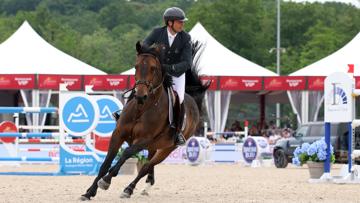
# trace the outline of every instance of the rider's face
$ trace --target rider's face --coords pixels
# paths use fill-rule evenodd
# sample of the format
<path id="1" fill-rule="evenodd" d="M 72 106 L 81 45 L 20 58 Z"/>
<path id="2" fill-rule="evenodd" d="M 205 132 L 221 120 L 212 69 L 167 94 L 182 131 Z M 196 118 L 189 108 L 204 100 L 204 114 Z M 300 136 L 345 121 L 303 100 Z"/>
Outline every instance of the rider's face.
<path id="1" fill-rule="evenodd" d="M 177 33 L 182 31 L 184 27 L 184 21 L 175 20 L 173 24 L 173 28 Z"/>

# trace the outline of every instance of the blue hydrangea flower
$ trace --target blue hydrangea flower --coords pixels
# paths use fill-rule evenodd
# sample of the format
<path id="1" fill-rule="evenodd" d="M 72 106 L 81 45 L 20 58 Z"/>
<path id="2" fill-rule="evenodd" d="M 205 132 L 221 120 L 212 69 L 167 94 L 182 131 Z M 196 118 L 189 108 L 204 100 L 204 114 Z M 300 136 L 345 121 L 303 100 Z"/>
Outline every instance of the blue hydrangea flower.
<path id="1" fill-rule="evenodd" d="M 293 157 L 292 162 L 292 164 L 299 166 L 301 165 L 299 164 L 301 164 L 299 159 L 297 158 L 299 157 Z"/>
<path id="2" fill-rule="evenodd" d="M 295 153 L 293 153 L 295 157 L 298 157 L 302 152 L 303 154 L 302 148 L 298 147 L 297 147 L 294 152 Z"/>
<path id="3" fill-rule="evenodd" d="M 310 146 L 310 144 L 308 143 L 303 143 L 301 146 L 301 153 L 306 153 L 308 149 Z"/>
<path id="4" fill-rule="evenodd" d="M 311 144 L 307 151 L 307 154 L 310 156 L 315 155 L 313 154 L 317 153 L 317 147 L 315 143 Z"/>
<path id="5" fill-rule="evenodd" d="M 324 150 L 326 150 L 327 146 L 326 142 L 322 139 L 316 142 L 319 149 Z"/>
<path id="6" fill-rule="evenodd" d="M 326 160 L 326 151 L 324 151 L 320 150 L 319 152 L 318 150 L 317 156 L 320 161 L 322 161 Z"/>

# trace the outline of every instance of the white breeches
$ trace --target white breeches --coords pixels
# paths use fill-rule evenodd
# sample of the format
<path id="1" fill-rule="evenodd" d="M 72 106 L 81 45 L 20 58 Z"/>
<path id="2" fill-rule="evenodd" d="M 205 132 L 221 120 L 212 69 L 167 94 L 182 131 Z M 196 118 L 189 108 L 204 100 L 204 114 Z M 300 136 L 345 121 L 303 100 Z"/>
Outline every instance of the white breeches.
<path id="1" fill-rule="evenodd" d="M 177 93 L 179 97 L 180 103 L 180 104 L 184 101 L 185 87 L 185 73 L 183 74 L 182 75 L 178 77 L 172 76 L 172 78 L 174 85 L 173 83 L 173 88 Z"/>

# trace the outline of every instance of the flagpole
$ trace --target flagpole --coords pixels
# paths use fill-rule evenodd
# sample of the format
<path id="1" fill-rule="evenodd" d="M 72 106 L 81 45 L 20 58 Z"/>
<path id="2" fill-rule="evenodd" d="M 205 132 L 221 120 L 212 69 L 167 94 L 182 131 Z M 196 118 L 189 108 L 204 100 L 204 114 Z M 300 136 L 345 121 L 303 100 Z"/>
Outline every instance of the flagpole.
<path id="1" fill-rule="evenodd" d="M 280 1 L 282 0 L 277 0 L 277 41 L 276 45 L 277 55 L 276 59 L 277 58 L 276 62 L 277 66 L 277 73 L 280 77 L 281 72 L 280 71 L 280 50 L 281 52 L 280 43 Z M 280 127 L 280 118 L 281 114 L 280 109 L 280 103 L 276 103 L 276 126 L 279 127 Z"/>

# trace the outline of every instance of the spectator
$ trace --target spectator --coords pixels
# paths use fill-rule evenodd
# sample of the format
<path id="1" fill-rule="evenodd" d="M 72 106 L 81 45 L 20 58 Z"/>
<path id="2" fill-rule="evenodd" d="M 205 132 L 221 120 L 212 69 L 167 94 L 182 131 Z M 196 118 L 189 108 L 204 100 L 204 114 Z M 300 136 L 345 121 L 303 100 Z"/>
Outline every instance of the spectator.
<path id="1" fill-rule="evenodd" d="M 289 129 L 288 128 L 284 128 L 283 133 L 282 131 L 282 136 L 283 138 L 287 138 L 291 137 L 291 134 Z"/>
<path id="2" fill-rule="evenodd" d="M 259 136 L 259 134 L 258 130 L 255 125 L 252 125 L 252 126 L 249 131 L 249 135 L 254 136 Z"/>
<path id="3" fill-rule="evenodd" d="M 234 120 L 236 121 L 231 125 L 230 131 L 236 132 L 239 131 L 243 131 L 243 128 L 241 126 L 239 121 L 238 120 Z"/>

